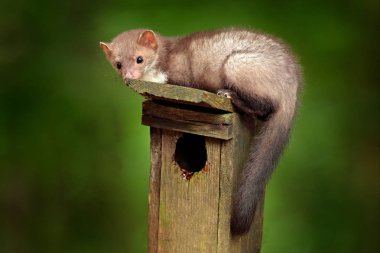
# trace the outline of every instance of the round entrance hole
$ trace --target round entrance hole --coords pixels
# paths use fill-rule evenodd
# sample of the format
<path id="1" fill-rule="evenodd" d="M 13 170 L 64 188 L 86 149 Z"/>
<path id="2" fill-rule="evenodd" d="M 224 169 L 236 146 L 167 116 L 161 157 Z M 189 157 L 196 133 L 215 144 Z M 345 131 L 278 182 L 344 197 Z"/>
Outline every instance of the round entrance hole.
<path id="1" fill-rule="evenodd" d="M 207 159 L 207 155 L 205 137 L 197 135 L 189 134 L 182 134 L 184 135 L 177 140 L 174 158 L 177 163 L 180 167 L 183 173 L 183 177 L 189 180 L 195 172 L 201 171 L 204 167 L 206 163 Z"/>

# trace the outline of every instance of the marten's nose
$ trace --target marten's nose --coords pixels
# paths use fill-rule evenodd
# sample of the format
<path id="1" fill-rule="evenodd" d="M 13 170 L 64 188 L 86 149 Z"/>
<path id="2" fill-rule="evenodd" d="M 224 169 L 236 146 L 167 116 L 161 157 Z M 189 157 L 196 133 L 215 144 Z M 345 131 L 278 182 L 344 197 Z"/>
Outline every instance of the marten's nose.
<path id="1" fill-rule="evenodd" d="M 129 78 L 127 79 L 133 79 L 134 77 L 133 73 L 129 71 L 126 71 L 124 78 L 125 79 Z"/>

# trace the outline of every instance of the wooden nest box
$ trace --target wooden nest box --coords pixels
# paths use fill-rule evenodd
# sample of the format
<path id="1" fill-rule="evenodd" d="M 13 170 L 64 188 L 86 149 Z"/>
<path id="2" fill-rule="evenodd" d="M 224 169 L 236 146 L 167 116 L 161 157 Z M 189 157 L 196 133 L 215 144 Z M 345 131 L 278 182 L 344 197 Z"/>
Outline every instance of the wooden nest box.
<path id="1" fill-rule="evenodd" d="M 148 253 L 185 253 L 189 252 L 222 253 L 259 252 L 261 244 L 263 203 L 258 207 L 250 232 L 243 236 L 232 236 L 230 232 L 230 217 L 233 193 L 237 186 L 239 173 L 244 166 L 255 127 L 235 111 L 229 99 L 206 91 L 185 87 L 132 80 L 128 80 L 126 85 L 147 98 L 143 105 L 142 124 L 150 126 L 151 150 L 151 161 L 149 203 Z"/>

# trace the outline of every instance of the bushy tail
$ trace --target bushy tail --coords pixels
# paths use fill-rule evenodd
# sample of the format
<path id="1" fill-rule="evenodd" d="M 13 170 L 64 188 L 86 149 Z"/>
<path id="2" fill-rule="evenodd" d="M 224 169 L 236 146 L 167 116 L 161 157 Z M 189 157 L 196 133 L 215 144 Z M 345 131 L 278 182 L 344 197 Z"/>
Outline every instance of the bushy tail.
<path id="1" fill-rule="evenodd" d="M 236 235 L 243 234 L 249 231 L 257 205 L 263 196 L 266 185 L 287 143 L 289 138 L 293 115 L 290 115 L 284 111 L 277 111 L 268 121 L 264 122 L 260 132 L 253 141 L 247 162 L 240 176 L 239 187 L 233 199 L 231 222 L 231 234 Z"/>

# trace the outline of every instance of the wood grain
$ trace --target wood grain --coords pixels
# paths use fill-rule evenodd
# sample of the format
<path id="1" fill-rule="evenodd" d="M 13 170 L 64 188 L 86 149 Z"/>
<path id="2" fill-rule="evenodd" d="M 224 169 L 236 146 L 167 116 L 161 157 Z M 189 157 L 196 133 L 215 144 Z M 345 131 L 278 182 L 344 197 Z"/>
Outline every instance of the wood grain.
<path id="1" fill-rule="evenodd" d="M 143 102 L 143 115 L 147 115 L 159 118 L 172 119 L 172 120 L 185 121 L 192 122 L 205 123 L 216 125 L 224 124 L 225 125 L 231 125 L 235 114 L 233 113 L 214 113 L 207 111 L 199 111 L 201 110 L 196 111 L 194 107 L 187 108 L 175 107 L 167 105 L 163 105 L 150 100 L 148 100 Z"/>
<path id="2" fill-rule="evenodd" d="M 148 228 L 148 253 L 156 253 L 158 248 L 158 240 L 159 218 L 160 189 L 161 174 L 162 160 L 161 162 L 162 154 L 162 131 L 163 130 L 151 127 L 150 130 L 150 153 L 151 165 L 149 183 L 149 210 L 148 215 L 149 219 Z"/>
<path id="3" fill-rule="evenodd" d="M 221 142 L 221 156 L 220 187 L 218 237 L 218 253 L 228 253 L 232 252 L 243 253 L 259 253 L 261 244 L 262 219 L 263 215 L 262 210 L 262 203 L 259 207 L 255 215 L 255 220 L 251 227 L 250 231 L 245 235 L 236 237 L 232 237 L 230 230 L 230 218 L 233 193 L 237 188 L 239 184 L 239 176 L 245 164 L 249 149 L 256 129 L 253 123 L 248 121 L 241 116 L 235 118 L 234 127 L 234 138 L 228 141 Z"/>
<path id="4" fill-rule="evenodd" d="M 217 138 L 225 140 L 231 139 L 233 136 L 232 129 L 232 125 L 217 125 L 201 123 L 197 122 L 181 121 L 177 121 L 169 119 L 165 119 L 153 117 L 146 115 L 142 115 L 142 124 L 158 128 L 172 130 L 200 135 L 205 136 Z"/>
<path id="5" fill-rule="evenodd" d="M 159 100 L 177 102 L 175 103 L 189 104 L 202 107 L 211 108 L 217 109 L 229 112 L 235 112 L 234 108 L 230 99 L 202 90 L 186 87 L 168 84 L 162 84 L 132 79 L 128 79 L 124 82 L 132 89 L 142 95 L 146 97 L 155 99 Z"/>
<path id="6" fill-rule="evenodd" d="M 218 228 L 218 213 L 220 157 L 220 140 L 211 138 L 207 138 L 206 145 L 208 160 L 204 169 L 196 174 L 189 180 L 183 179 L 179 166 L 173 160 L 173 155 L 175 151 L 176 142 L 182 133 L 171 131 L 163 130 L 162 141 L 162 149 L 166 151 L 162 153 L 162 165 L 159 226 L 158 243 L 158 252 L 162 253 L 173 252 L 189 253 L 198 252 L 217 252 Z"/>

